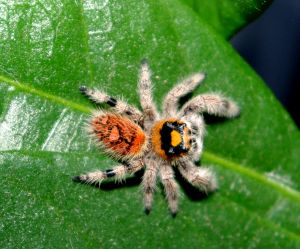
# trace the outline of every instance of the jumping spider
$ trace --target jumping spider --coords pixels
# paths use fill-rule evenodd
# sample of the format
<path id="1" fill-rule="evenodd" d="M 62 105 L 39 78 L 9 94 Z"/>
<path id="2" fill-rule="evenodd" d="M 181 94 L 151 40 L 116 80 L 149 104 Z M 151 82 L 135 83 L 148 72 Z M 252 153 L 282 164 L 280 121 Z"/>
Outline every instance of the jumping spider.
<path id="1" fill-rule="evenodd" d="M 145 167 L 142 183 L 142 187 L 144 194 L 144 205 L 146 213 L 150 213 L 158 173 L 164 187 L 170 211 L 174 216 L 178 210 L 178 187 L 174 178 L 174 173 L 172 167 L 176 167 L 183 177 L 195 187 L 206 193 L 212 192 L 217 189 L 217 182 L 214 174 L 209 168 L 196 166 L 194 162 L 198 160 L 202 154 L 205 129 L 204 121 L 201 113 L 206 113 L 228 118 L 236 117 L 239 113 L 239 108 L 234 102 L 217 94 L 201 94 L 188 101 L 179 109 L 178 103 L 181 98 L 194 90 L 204 79 L 204 73 L 195 73 L 174 87 L 164 98 L 162 115 L 158 112 L 152 98 L 150 71 L 147 63 L 144 59 L 141 64 L 138 88 L 142 112 L 135 107 L 130 105 L 123 101 L 109 96 L 103 91 L 89 89 L 84 86 L 80 87 L 80 91 L 96 103 L 106 103 L 114 109 L 111 113 L 100 110 L 94 112 L 87 126 L 88 132 L 99 146 L 110 155 L 121 162 L 110 169 L 91 172 L 74 177 L 73 180 L 92 184 L 110 178 L 123 179 L 127 173 L 132 174 Z"/>

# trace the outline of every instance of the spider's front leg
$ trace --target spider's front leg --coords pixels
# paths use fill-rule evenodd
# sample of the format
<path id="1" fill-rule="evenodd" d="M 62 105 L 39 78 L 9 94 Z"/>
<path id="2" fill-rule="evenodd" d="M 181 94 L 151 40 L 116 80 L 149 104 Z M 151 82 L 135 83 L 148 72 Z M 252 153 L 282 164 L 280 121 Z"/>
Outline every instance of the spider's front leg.
<path id="1" fill-rule="evenodd" d="M 178 104 L 180 99 L 189 93 L 190 93 L 202 82 L 205 77 L 206 76 L 202 73 L 195 73 L 175 86 L 166 96 L 164 99 L 163 107 L 163 111 L 164 115 L 165 116 L 169 117 L 176 116 L 178 109 Z"/>
<path id="2" fill-rule="evenodd" d="M 195 187 L 204 192 L 207 193 L 217 190 L 218 184 L 217 186 L 217 181 L 215 175 L 210 169 L 203 167 L 197 167 L 192 161 L 188 160 L 185 158 L 177 160 L 177 164 L 179 171 L 183 177 Z"/>
<path id="3" fill-rule="evenodd" d="M 120 164 L 115 166 L 111 169 L 102 170 L 98 170 L 77 176 L 75 176 L 71 179 L 76 182 L 84 182 L 89 184 L 100 183 L 104 180 L 110 178 L 115 178 L 116 180 L 120 180 L 124 179 L 126 174 L 132 174 L 144 167 L 142 160 L 133 160 L 125 164 Z"/>
<path id="4" fill-rule="evenodd" d="M 152 92 L 151 78 L 150 80 L 151 74 L 147 61 L 144 59 L 141 63 L 140 75 L 139 80 L 139 85 L 138 83 L 140 99 L 141 106 L 143 110 L 145 126 L 146 129 L 149 129 L 158 116 L 158 113 L 154 101 L 153 103 Z"/>
<path id="5" fill-rule="evenodd" d="M 235 102 L 218 94 L 204 94 L 196 96 L 189 101 L 181 108 L 180 112 L 180 116 L 189 116 L 190 114 L 197 113 L 206 113 L 211 114 L 222 117 L 231 118 L 238 116 L 240 112 L 239 108 Z"/>
<path id="6" fill-rule="evenodd" d="M 88 97 L 90 99 L 94 102 L 99 104 L 106 103 L 114 109 L 117 113 L 121 114 L 125 114 L 132 120 L 137 123 L 139 123 L 142 119 L 142 115 L 140 111 L 136 108 L 130 105 L 124 101 L 110 96 L 106 93 L 102 91 L 94 89 L 87 88 L 86 86 L 81 86 L 79 89 L 81 93 Z"/>

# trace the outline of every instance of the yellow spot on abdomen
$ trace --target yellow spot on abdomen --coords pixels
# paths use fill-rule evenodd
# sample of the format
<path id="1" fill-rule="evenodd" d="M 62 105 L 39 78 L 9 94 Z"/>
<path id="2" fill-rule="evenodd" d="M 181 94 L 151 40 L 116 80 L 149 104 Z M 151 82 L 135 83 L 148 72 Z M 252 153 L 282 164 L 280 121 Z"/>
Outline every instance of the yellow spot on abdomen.
<path id="1" fill-rule="evenodd" d="M 182 141 L 181 136 L 179 132 L 175 130 L 174 129 L 171 133 L 171 145 L 174 147 L 178 146 L 181 142 Z"/>

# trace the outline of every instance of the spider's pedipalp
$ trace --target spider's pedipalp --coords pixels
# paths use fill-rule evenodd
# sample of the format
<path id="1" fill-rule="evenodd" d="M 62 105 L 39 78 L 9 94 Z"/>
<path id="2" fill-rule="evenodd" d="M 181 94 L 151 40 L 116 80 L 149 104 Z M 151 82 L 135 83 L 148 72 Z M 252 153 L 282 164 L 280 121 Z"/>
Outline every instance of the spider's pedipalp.
<path id="1" fill-rule="evenodd" d="M 150 157 L 147 159 L 145 159 L 146 169 L 143 177 L 142 184 L 144 196 L 144 206 L 146 214 L 149 214 L 152 208 L 153 199 L 153 195 L 155 190 L 156 184 L 156 180 L 158 172 L 159 164 L 155 161 L 154 157 Z"/>
<path id="2" fill-rule="evenodd" d="M 203 141 L 205 133 L 205 125 L 203 117 L 199 115 L 195 114 L 191 114 L 186 117 L 181 118 L 188 126 L 191 132 L 191 149 L 189 154 L 190 154 L 194 161 L 198 161 L 200 158 L 202 153 L 203 147 Z"/>
<path id="3" fill-rule="evenodd" d="M 148 64 L 146 60 L 141 61 L 141 66 L 139 78 L 139 85 L 138 83 L 139 91 L 140 101 L 144 116 L 145 123 L 145 127 L 148 128 L 156 118 L 157 118 L 158 114 L 156 107 L 153 101 L 152 94 L 152 86 L 150 76 L 151 78 L 151 73 Z"/>
<path id="4" fill-rule="evenodd" d="M 76 182 L 84 182 L 89 184 L 100 183 L 104 180 L 109 178 L 113 178 L 113 176 L 116 180 L 120 181 L 124 179 L 126 174 L 132 174 L 139 170 L 144 166 L 141 160 L 137 160 L 124 164 L 120 164 L 113 167 L 112 169 L 100 170 L 95 171 L 84 174 L 78 176 L 74 176 L 72 179 Z"/>
<path id="5" fill-rule="evenodd" d="M 194 163 L 189 160 L 185 159 L 187 158 L 182 158 L 176 162 L 179 171 L 183 177 L 195 187 L 202 191 L 206 193 L 209 193 L 215 191 L 218 187 L 215 175 L 209 168 L 201 167 L 197 167 Z"/>
<path id="6" fill-rule="evenodd" d="M 173 216 L 175 216 L 178 210 L 178 186 L 174 178 L 174 173 L 172 169 L 172 167 L 169 163 L 165 162 L 164 164 L 160 166 L 160 178 L 165 190 L 166 198 L 167 199 L 169 208 Z"/>
<path id="7" fill-rule="evenodd" d="M 211 114 L 222 117 L 231 118 L 238 116 L 240 112 L 239 108 L 235 102 L 218 94 L 202 94 L 204 95 L 199 95 L 193 98 L 189 101 L 182 107 L 180 112 L 180 116 L 186 116 L 190 114 L 197 113 L 206 113 Z"/>
<path id="8" fill-rule="evenodd" d="M 178 84 L 165 96 L 163 106 L 163 112 L 166 117 L 171 117 L 176 115 L 178 110 L 178 103 L 180 99 L 186 95 L 191 92 L 202 82 L 205 77 L 206 76 L 202 73 L 197 73 L 184 80 Z"/>
<path id="9" fill-rule="evenodd" d="M 114 98 L 110 96 L 106 93 L 102 91 L 88 88 L 85 86 L 81 86 L 79 89 L 81 93 L 88 97 L 90 99 L 94 102 L 98 104 L 106 103 L 113 108 L 116 112 L 117 113 L 121 114 L 125 114 L 132 120 L 137 123 L 139 123 L 142 119 L 142 113 L 136 108 L 130 105 L 124 101 L 119 99 Z"/>

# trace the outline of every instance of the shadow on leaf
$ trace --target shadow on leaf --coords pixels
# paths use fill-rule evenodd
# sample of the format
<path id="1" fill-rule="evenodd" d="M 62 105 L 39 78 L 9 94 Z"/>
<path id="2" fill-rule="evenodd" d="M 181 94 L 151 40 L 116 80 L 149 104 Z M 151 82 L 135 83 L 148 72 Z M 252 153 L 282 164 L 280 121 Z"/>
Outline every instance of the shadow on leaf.
<path id="1" fill-rule="evenodd" d="M 110 191 L 121 188 L 131 187 L 138 186 L 142 183 L 142 179 L 144 172 L 144 170 L 140 170 L 134 174 L 134 176 L 126 178 L 125 180 L 121 181 L 116 181 L 112 180 L 104 181 L 99 184 L 98 182 L 90 184 L 89 185 L 96 188 L 106 191 Z M 190 200 L 195 201 L 199 201 L 201 200 L 206 199 L 211 195 L 208 195 L 200 191 L 196 188 L 194 187 L 183 178 L 176 168 L 174 168 L 176 181 L 177 181 L 182 188 L 184 193 L 185 193 Z M 75 181 L 78 183 L 82 184 L 87 185 L 87 183 L 80 181 Z M 163 190 L 163 187 L 161 183 L 160 185 Z"/>

